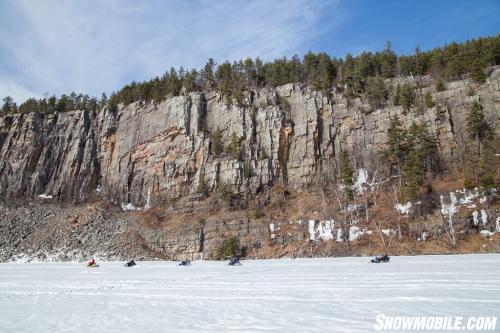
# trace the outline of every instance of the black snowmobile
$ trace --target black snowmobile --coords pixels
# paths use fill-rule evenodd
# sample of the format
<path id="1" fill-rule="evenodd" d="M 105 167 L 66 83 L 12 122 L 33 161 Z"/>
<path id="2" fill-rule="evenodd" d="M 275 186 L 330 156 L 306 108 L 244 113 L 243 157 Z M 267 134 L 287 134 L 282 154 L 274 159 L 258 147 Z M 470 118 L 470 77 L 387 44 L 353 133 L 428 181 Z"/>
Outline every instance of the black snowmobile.
<path id="1" fill-rule="evenodd" d="M 233 258 L 231 258 L 228 264 L 228 265 L 233 266 L 240 266 L 242 265 L 239 258 L 235 257 Z"/>
<path id="2" fill-rule="evenodd" d="M 124 264 L 125 267 L 132 267 L 136 265 L 136 264 L 134 260 L 132 260 Z"/>
<path id="3" fill-rule="evenodd" d="M 191 265 L 191 261 L 189 260 L 184 260 L 182 261 L 177 265 L 182 266 L 189 266 Z"/>
<path id="4" fill-rule="evenodd" d="M 370 263 L 386 263 L 390 262 L 390 257 L 385 254 L 384 255 L 375 257 L 376 258 L 371 259 Z"/>

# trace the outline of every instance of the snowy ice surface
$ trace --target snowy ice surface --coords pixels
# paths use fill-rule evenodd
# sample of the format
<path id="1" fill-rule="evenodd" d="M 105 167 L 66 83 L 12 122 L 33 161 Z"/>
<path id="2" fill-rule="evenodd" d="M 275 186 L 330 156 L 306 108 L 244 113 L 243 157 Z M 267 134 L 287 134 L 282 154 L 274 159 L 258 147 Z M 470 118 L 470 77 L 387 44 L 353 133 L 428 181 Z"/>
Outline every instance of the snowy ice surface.
<path id="1" fill-rule="evenodd" d="M 0 332 L 229 332 L 372 332 L 376 316 L 381 313 L 387 316 L 498 316 L 500 312 L 500 255 L 439 256 L 392 257 L 390 264 L 368 264 L 369 258 L 300 259 L 242 261 L 244 266 L 230 267 L 224 262 L 193 262 L 191 267 L 180 267 L 172 262 L 139 262 L 135 268 L 124 268 L 120 262 L 101 262 L 99 268 L 88 269 L 81 263 L 0 264 Z"/>

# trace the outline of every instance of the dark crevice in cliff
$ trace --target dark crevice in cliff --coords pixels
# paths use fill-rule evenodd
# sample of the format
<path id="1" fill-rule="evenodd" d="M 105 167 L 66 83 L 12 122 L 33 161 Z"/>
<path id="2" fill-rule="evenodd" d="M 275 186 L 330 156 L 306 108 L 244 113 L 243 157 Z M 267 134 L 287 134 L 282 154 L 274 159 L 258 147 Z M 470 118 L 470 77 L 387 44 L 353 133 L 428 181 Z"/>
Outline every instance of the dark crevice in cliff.
<path id="1" fill-rule="evenodd" d="M 207 129 L 206 119 L 207 111 L 207 102 L 205 94 L 201 93 L 200 96 L 200 106 L 198 109 L 197 124 L 197 128 L 198 132 L 205 132 Z"/>
<path id="2" fill-rule="evenodd" d="M 458 144 L 457 142 L 457 138 L 454 125 L 453 118 L 450 108 L 447 105 L 445 109 L 446 109 L 448 121 L 450 128 L 451 133 L 456 145 Z M 454 155 L 456 150 L 452 149 L 451 150 L 452 155 Z"/>
<path id="3" fill-rule="evenodd" d="M 13 117 L 11 116 L 5 116 L 3 121 L 4 123 L 2 128 L 0 128 L 0 151 L 2 150 L 4 142 L 8 135 L 13 122 Z"/>
<path id="4" fill-rule="evenodd" d="M 185 111 L 186 114 L 184 116 L 185 121 L 184 126 L 186 133 L 187 136 L 189 136 L 191 132 L 191 126 L 190 128 L 191 123 L 192 111 L 192 101 L 191 96 L 188 96 L 186 100 Z"/>
<path id="5" fill-rule="evenodd" d="M 127 191 L 126 196 L 127 202 L 131 202 L 132 186 L 132 184 L 134 177 L 135 162 L 132 162 L 131 157 L 130 155 L 129 158 L 130 169 L 127 180 Z"/>

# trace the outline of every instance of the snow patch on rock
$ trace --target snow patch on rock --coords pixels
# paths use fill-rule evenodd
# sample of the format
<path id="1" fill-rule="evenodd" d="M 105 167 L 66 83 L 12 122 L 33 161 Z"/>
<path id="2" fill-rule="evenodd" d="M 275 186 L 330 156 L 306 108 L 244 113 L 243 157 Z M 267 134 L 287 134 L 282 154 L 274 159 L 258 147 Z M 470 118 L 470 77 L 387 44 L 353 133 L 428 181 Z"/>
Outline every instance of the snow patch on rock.
<path id="1" fill-rule="evenodd" d="M 355 183 L 353 185 L 354 188 L 360 193 L 364 191 L 363 185 L 367 184 L 368 180 L 368 173 L 366 169 L 362 168 L 357 170 L 357 175 Z"/>
<path id="2" fill-rule="evenodd" d="M 38 195 L 38 198 L 43 199 L 53 199 L 53 197 L 54 196 L 45 194 L 42 194 Z"/>
<path id="3" fill-rule="evenodd" d="M 487 225 L 486 224 L 488 221 L 488 217 L 486 212 L 483 208 L 481 211 L 481 219 L 483 223 L 483 225 Z"/>
<path id="4" fill-rule="evenodd" d="M 145 207 L 144 205 L 144 210 L 147 210 L 151 208 L 150 199 L 150 189 L 148 189 L 148 192 Z"/>
<path id="5" fill-rule="evenodd" d="M 320 220 L 322 221 L 309 220 L 308 229 L 309 239 L 313 241 L 322 240 L 333 240 L 333 234 L 334 220 Z"/>
<path id="6" fill-rule="evenodd" d="M 427 237 L 428 237 L 428 233 L 425 231 L 423 231 L 421 235 L 422 236 L 417 239 L 420 241 L 426 241 Z"/>
<path id="7" fill-rule="evenodd" d="M 275 225 L 274 223 L 270 223 L 269 226 L 270 231 L 271 235 L 270 236 L 273 241 L 276 238 L 276 234 L 274 233 L 275 229 Z"/>
<path id="8" fill-rule="evenodd" d="M 367 229 L 367 228 L 360 229 L 359 227 L 353 225 L 353 226 L 350 227 L 349 234 L 349 239 L 350 241 L 354 241 L 365 234 L 370 235 L 373 233 L 372 231 Z"/>
<path id="9" fill-rule="evenodd" d="M 342 229 L 340 228 L 338 228 L 337 232 L 336 241 L 341 242 L 343 241 L 343 236 Z"/>
<path id="10" fill-rule="evenodd" d="M 124 204 L 122 202 L 121 207 L 123 211 L 140 211 L 141 209 L 141 208 L 134 206 L 132 203 Z"/>
<path id="11" fill-rule="evenodd" d="M 408 202 L 404 204 L 399 204 L 399 203 L 395 205 L 396 210 L 400 212 L 402 214 L 408 215 L 412 207 L 412 203 L 410 202 Z"/>
<path id="12" fill-rule="evenodd" d="M 356 240 L 360 235 L 360 231 L 359 227 L 355 226 L 351 226 L 349 230 L 349 240 L 352 241 Z"/>
<path id="13" fill-rule="evenodd" d="M 473 222 L 476 227 L 478 224 L 479 218 L 478 220 L 478 215 L 479 215 L 478 211 L 474 211 L 472 214 Z"/>
<path id="14" fill-rule="evenodd" d="M 480 234 L 485 237 L 490 237 L 494 235 L 495 233 L 496 232 L 492 232 L 488 230 L 482 230 L 481 229 Z"/>
<path id="15" fill-rule="evenodd" d="M 387 236 L 393 235 L 396 234 L 396 231 L 392 229 L 382 229 L 381 231 Z"/>
<path id="16" fill-rule="evenodd" d="M 458 201 L 454 192 L 449 192 L 450 198 L 450 203 L 448 204 L 447 205 L 444 201 L 444 196 L 442 195 L 440 196 L 441 208 L 441 212 L 443 216 L 447 216 L 449 225 L 452 226 L 453 220 L 453 216 L 458 210 L 458 204 L 457 206 Z"/>

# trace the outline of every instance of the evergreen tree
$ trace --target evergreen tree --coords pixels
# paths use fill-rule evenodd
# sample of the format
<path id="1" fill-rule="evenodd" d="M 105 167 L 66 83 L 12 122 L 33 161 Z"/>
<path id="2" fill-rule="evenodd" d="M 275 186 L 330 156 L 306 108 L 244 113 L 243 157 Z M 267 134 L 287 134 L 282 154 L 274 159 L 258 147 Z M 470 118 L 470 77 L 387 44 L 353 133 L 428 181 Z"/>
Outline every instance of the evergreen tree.
<path id="1" fill-rule="evenodd" d="M 232 65 L 228 62 L 226 62 L 217 67 L 216 76 L 218 83 L 218 89 L 222 92 L 225 97 L 227 106 L 229 107 L 231 105 L 232 101 L 233 84 L 232 79 Z"/>
<path id="2" fill-rule="evenodd" d="M 47 112 L 50 113 L 54 112 L 56 109 L 57 99 L 54 95 L 50 97 L 49 96 L 47 103 Z"/>
<path id="3" fill-rule="evenodd" d="M 233 157 L 235 159 L 239 159 L 240 157 L 240 145 L 239 140 L 237 136 L 236 132 L 233 131 L 230 137 L 230 140 L 228 148 L 228 152 L 232 158 Z"/>
<path id="4" fill-rule="evenodd" d="M 475 179 L 475 186 L 481 186 L 488 190 L 494 187 L 495 183 L 496 164 L 495 147 L 495 137 L 494 132 L 490 127 L 486 121 L 482 106 L 478 101 L 473 101 L 466 119 L 466 128 L 469 135 L 476 142 L 476 149 L 473 151 L 467 151 L 466 160 L 467 158 L 466 169 L 466 181 L 470 182 L 469 179 Z"/>
<path id="5" fill-rule="evenodd" d="M 425 107 L 428 108 L 433 108 L 435 105 L 432 95 L 430 92 L 426 92 L 425 97 Z"/>
<path id="6" fill-rule="evenodd" d="M 399 103 L 403 108 L 404 112 L 408 112 L 413 105 L 415 101 L 415 95 L 413 87 L 408 83 L 404 83 L 401 88 L 399 94 Z"/>
<path id="7" fill-rule="evenodd" d="M 186 90 L 187 92 L 191 92 L 198 91 L 199 89 L 197 81 L 198 75 L 197 71 L 195 69 L 191 69 L 193 70 L 186 72 L 186 73 L 183 79 L 183 86 Z"/>
<path id="8" fill-rule="evenodd" d="M 382 52 L 381 59 L 381 75 L 385 78 L 390 78 L 395 76 L 396 72 L 397 61 L 397 57 L 396 55 L 392 50 L 392 45 L 390 41 L 387 41 L 386 44 L 384 51 Z"/>
<path id="9" fill-rule="evenodd" d="M 472 81 L 482 84 L 486 81 L 486 76 L 483 69 L 484 67 L 479 59 L 476 59 L 473 64 L 473 65 L 470 77 Z"/>
<path id="10" fill-rule="evenodd" d="M 56 111 L 60 112 L 64 112 L 69 111 L 71 107 L 71 103 L 69 98 L 67 95 L 63 94 L 58 101 L 56 107 Z"/>
<path id="11" fill-rule="evenodd" d="M 40 106 L 39 101 L 34 98 L 29 98 L 19 106 L 19 113 L 23 113 L 24 114 L 32 112 L 40 112 Z"/>
<path id="12" fill-rule="evenodd" d="M 423 171 L 421 166 L 421 162 L 419 159 L 419 155 L 417 150 L 411 150 L 406 159 L 403 165 L 401 174 L 402 178 L 402 195 L 404 201 L 411 201 L 416 198 L 420 191 L 420 187 L 422 183 L 423 175 Z"/>
<path id="13" fill-rule="evenodd" d="M 495 188 L 495 175 L 497 171 L 498 165 L 497 159 L 498 159 L 495 155 L 494 142 L 493 138 L 492 138 L 485 141 L 481 156 L 477 165 L 478 171 L 477 170 L 478 176 L 478 185 L 488 191 Z"/>
<path id="14" fill-rule="evenodd" d="M 334 74 L 335 70 L 332 64 L 330 57 L 325 53 L 320 53 L 318 56 L 318 65 L 316 70 L 317 74 L 316 75 L 314 87 L 318 90 L 322 91 L 326 96 L 334 78 Z"/>
<path id="15" fill-rule="evenodd" d="M 167 93 L 173 96 L 178 96 L 182 87 L 182 83 L 175 69 L 171 68 L 167 77 L 166 87 Z"/>
<path id="16" fill-rule="evenodd" d="M 106 105 L 107 101 L 107 97 L 106 93 L 103 92 L 101 96 L 101 98 L 99 102 L 99 106 L 102 107 L 105 105 Z"/>
<path id="17" fill-rule="evenodd" d="M 378 109 L 383 107 L 387 98 L 388 92 L 384 82 L 383 78 L 379 76 L 374 77 L 367 78 L 365 92 L 365 96 L 373 109 Z"/>
<path id="18" fill-rule="evenodd" d="M 170 96 L 177 96 L 183 91 L 187 93 L 200 90 L 209 91 L 217 88 L 224 95 L 228 108 L 234 101 L 242 108 L 247 96 L 251 97 L 253 92 L 247 90 L 265 87 L 274 87 L 292 82 L 308 84 L 316 90 L 328 94 L 333 86 L 343 90 L 343 96 L 349 101 L 364 94 L 374 109 L 380 105 L 384 91 L 372 83 L 381 81 L 376 77 L 389 78 L 396 75 L 407 76 L 417 76 L 417 83 L 421 75 L 430 74 L 436 77 L 443 77 L 437 81 L 436 90 L 441 91 L 446 89 L 442 78 L 450 79 L 460 79 L 470 75 L 471 80 L 482 84 L 486 79 L 485 72 L 487 66 L 500 65 L 500 35 L 470 40 L 460 44 L 454 43 L 424 52 L 417 47 L 413 55 L 397 55 L 393 52 L 389 41 L 382 52 L 363 52 L 356 57 L 348 53 L 344 59 L 336 59 L 325 53 L 317 53 L 309 52 L 301 59 L 295 56 L 290 59 L 283 57 L 266 63 L 258 58 L 254 60 L 250 58 L 231 63 L 227 61 L 217 66 L 213 59 L 209 59 L 201 71 L 172 68 L 163 75 L 144 82 L 131 82 L 115 93 L 109 101 L 100 100 L 97 107 L 103 107 L 106 102 L 113 111 L 119 103 L 126 105 L 140 101 L 151 101 L 160 102 Z M 87 95 L 73 93 L 54 100 L 49 99 L 37 100 L 38 112 L 66 111 L 78 109 L 95 109 L 97 104 Z M 392 94 L 394 105 L 401 105 L 406 112 L 417 103 L 422 108 L 425 102 L 421 90 L 419 97 L 423 100 L 415 100 L 414 87 L 402 85 Z M 13 113 L 17 107 L 14 102 L 8 109 Z M 23 104 L 22 112 L 32 109 Z"/>
<path id="19" fill-rule="evenodd" d="M 353 184 L 353 175 L 354 173 L 350 165 L 350 159 L 347 150 L 342 150 L 340 156 L 340 178 L 344 187 L 344 194 L 348 200 L 353 198 L 352 186 Z"/>
<path id="20" fill-rule="evenodd" d="M 436 86 L 436 90 L 437 92 L 441 92 L 446 90 L 446 87 L 443 80 L 442 79 L 438 79 Z"/>
<path id="21" fill-rule="evenodd" d="M 252 88 L 256 88 L 257 84 L 257 73 L 254 62 L 251 58 L 247 58 L 244 62 L 244 66 L 245 78 L 247 85 L 248 86 Z"/>
<path id="22" fill-rule="evenodd" d="M 475 139 L 478 148 L 479 154 L 481 149 L 481 144 L 486 137 L 490 134 L 490 129 L 485 119 L 482 105 L 478 102 L 474 101 L 471 106 L 466 118 L 466 128 L 471 138 Z"/>
<path id="23" fill-rule="evenodd" d="M 393 102 L 394 106 L 399 106 L 400 104 L 401 87 L 399 83 L 398 83 L 394 92 L 393 98 Z"/>
<path id="24" fill-rule="evenodd" d="M 212 152 L 215 154 L 213 155 L 219 156 L 223 151 L 222 137 L 222 133 L 220 129 L 218 127 L 212 134 L 211 138 L 212 140 Z"/>
<path id="25" fill-rule="evenodd" d="M 427 171 L 434 172 L 439 170 L 439 162 L 435 139 L 432 136 L 428 131 L 429 126 L 427 122 L 423 122 L 419 124 L 413 122 L 407 134 L 406 142 L 407 150 L 416 152 L 416 156 L 419 160 L 419 164 L 423 171 Z"/>
<path id="26" fill-rule="evenodd" d="M 2 108 L 1 110 L 3 114 L 13 113 L 14 109 L 15 109 L 14 106 L 15 104 L 13 98 L 9 96 L 7 96 L 3 98 L 3 103 Z"/>
<path id="27" fill-rule="evenodd" d="M 402 185 L 402 193 L 404 200 L 409 201 L 414 200 L 420 191 L 420 188 L 424 182 L 426 173 L 432 175 L 439 170 L 439 162 L 435 139 L 427 132 L 428 124 L 424 122 L 419 124 L 413 122 L 406 136 L 405 149 L 402 159 L 404 161 L 401 169 Z"/>
<path id="28" fill-rule="evenodd" d="M 397 172 L 400 173 L 400 168 L 402 164 L 404 158 L 406 154 L 406 132 L 398 116 L 397 115 L 390 119 L 390 125 L 388 131 L 387 149 L 386 152 L 388 159 L 391 164 L 396 165 Z"/>

